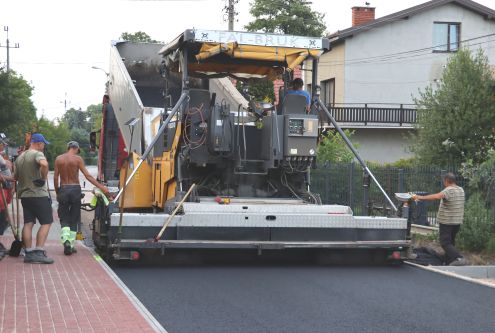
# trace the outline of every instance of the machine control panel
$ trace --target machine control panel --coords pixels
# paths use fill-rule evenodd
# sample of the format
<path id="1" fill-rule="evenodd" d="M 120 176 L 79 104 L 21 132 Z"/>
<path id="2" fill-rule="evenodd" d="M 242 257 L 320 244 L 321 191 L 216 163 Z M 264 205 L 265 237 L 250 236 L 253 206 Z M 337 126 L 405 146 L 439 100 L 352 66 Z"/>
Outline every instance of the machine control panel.
<path id="1" fill-rule="evenodd" d="M 288 129 L 289 131 L 289 135 L 303 135 L 304 133 L 304 119 L 289 119 Z"/>
<path id="2" fill-rule="evenodd" d="M 285 125 L 284 134 L 285 132 L 284 143 L 284 151 L 283 153 L 284 157 L 296 158 L 301 157 L 314 157 L 316 153 L 318 130 L 318 117 L 314 115 L 289 114 L 284 116 L 285 120 L 284 125 Z M 305 161 L 309 161 L 307 158 Z"/>
<path id="3" fill-rule="evenodd" d="M 304 118 L 296 117 L 298 118 L 286 117 L 287 135 L 290 136 L 318 137 L 318 119 L 308 118 Z"/>

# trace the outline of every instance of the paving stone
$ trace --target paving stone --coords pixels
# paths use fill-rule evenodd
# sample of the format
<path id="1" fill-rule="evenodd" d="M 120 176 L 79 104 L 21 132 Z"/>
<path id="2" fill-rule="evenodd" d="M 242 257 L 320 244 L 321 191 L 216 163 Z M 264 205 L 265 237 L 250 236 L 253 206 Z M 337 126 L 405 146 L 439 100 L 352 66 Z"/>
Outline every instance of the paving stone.
<path id="1" fill-rule="evenodd" d="M 148 322 L 105 270 L 95 259 L 90 251 L 81 243 L 77 244 L 78 254 L 71 256 L 65 256 L 61 245 L 55 240 L 49 240 L 45 247 L 48 255 L 54 259 L 55 263 L 51 265 L 23 264 L 23 257 L 6 257 L 0 263 L 0 332 L 80 332 L 128 332 L 154 331 Z M 10 244 L 13 239 L 8 236 L 0 236 L 0 241 L 4 244 Z"/>

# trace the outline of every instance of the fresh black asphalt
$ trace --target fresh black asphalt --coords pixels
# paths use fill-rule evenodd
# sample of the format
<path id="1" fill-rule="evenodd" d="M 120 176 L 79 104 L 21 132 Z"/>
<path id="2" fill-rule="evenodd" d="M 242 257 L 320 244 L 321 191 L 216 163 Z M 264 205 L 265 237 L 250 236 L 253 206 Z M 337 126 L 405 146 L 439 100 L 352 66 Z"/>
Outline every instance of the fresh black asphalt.
<path id="1" fill-rule="evenodd" d="M 296 265 L 223 265 L 210 265 L 155 267 L 114 267 L 116 273 L 164 327 L 169 333 L 216 332 L 447 332 L 495 332 L 495 289 L 436 274 L 406 265 L 398 267 L 370 266 L 343 267 Z"/>

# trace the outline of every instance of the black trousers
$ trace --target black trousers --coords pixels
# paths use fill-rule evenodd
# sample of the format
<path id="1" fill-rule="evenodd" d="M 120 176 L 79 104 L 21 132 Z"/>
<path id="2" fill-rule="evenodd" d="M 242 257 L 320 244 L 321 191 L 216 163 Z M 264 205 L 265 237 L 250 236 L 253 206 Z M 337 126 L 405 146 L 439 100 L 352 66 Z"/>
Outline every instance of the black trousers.
<path id="1" fill-rule="evenodd" d="M 62 227 L 70 227 L 71 231 L 77 232 L 77 228 L 81 221 L 81 187 L 78 185 L 64 185 L 59 188 L 57 196 L 58 206 L 58 213 L 60 221 Z"/>
<path id="2" fill-rule="evenodd" d="M 460 229 L 460 225 L 455 225 L 439 224 L 439 233 L 440 243 L 442 247 L 445 252 L 446 263 L 449 264 L 458 258 L 461 258 L 462 256 L 455 247 L 455 240 L 456 236 Z"/>
<path id="3" fill-rule="evenodd" d="M 5 210 L 1 211 L 0 212 L 0 235 L 3 235 L 5 230 L 7 229 L 8 225 L 6 214 Z"/>

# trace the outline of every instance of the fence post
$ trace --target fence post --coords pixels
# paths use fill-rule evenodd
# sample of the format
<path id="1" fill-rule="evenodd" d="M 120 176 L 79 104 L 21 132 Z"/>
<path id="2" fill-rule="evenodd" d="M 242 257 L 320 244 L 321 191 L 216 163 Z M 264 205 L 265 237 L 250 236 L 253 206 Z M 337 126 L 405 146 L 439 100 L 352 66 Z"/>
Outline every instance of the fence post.
<path id="1" fill-rule="evenodd" d="M 365 120 L 364 118 L 365 122 L 365 125 L 367 125 L 369 117 L 368 116 L 368 106 L 369 105 L 365 104 L 364 112 Z"/>
<path id="2" fill-rule="evenodd" d="M 329 162 L 326 166 L 327 172 L 325 172 L 326 177 L 325 178 L 325 197 L 326 201 L 325 204 L 329 204 L 331 202 L 330 199 L 330 175 L 331 177 L 330 168 L 330 164 Z"/>
<path id="3" fill-rule="evenodd" d="M 404 193 L 405 189 L 404 188 L 404 171 L 403 169 L 399 169 L 398 180 L 398 192 L 400 193 Z"/>
<path id="4" fill-rule="evenodd" d="M 370 215 L 369 206 L 369 191 L 370 187 L 371 179 L 367 171 L 363 169 L 363 205 L 362 207 L 363 211 L 362 215 L 366 215 L 368 216 Z"/>
<path id="5" fill-rule="evenodd" d="M 440 191 L 444 190 L 443 189 L 443 179 L 444 175 L 449 171 L 445 170 L 441 170 L 441 174 L 440 177 L 441 175 L 440 179 L 441 177 L 440 186 Z"/>
<path id="6" fill-rule="evenodd" d="M 404 121 L 404 111 L 403 104 L 400 104 L 400 120 L 399 122 L 401 127 Z"/>
<path id="7" fill-rule="evenodd" d="M 354 161 L 353 161 L 348 165 L 350 166 L 349 175 L 349 202 L 348 206 L 352 208 L 353 206 L 353 189 L 354 171 Z"/>

